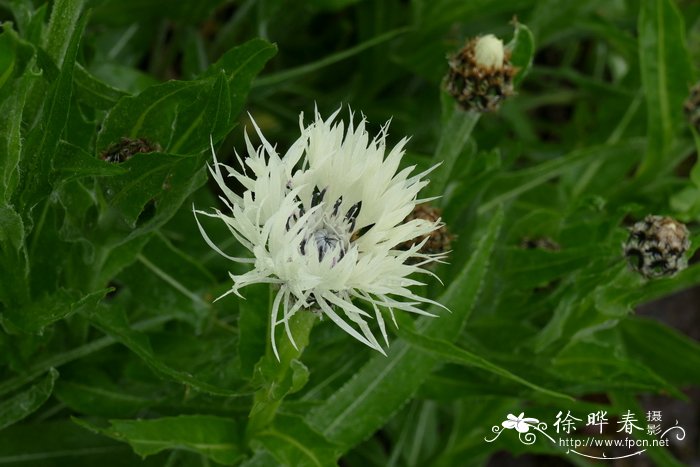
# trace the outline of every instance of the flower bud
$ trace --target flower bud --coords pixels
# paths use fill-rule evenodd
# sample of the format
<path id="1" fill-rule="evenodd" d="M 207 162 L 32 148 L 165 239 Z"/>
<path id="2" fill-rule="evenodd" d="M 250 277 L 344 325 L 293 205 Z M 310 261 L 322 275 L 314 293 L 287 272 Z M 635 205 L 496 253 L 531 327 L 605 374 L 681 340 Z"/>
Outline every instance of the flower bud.
<path id="1" fill-rule="evenodd" d="M 475 62 L 480 66 L 487 68 L 502 68 L 504 61 L 504 49 L 503 42 L 491 34 L 478 38 L 474 47 Z"/>
<path id="2" fill-rule="evenodd" d="M 445 79 L 445 88 L 458 102 L 466 110 L 475 110 L 481 112 L 496 111 L 503 100 L 514 93 L 512 81 L 516 69 L 510 64 L 510 52 L 504 48 L 502 41 L 492 34 L 471 39 L 459 52 L 448 58 L 449 71 Z"/>
<path id="3" fill-rule="evenodd" d="M 653 215 L 647 215 L 643 221 L 639 221 L 629 228 L 630 234 L 628 239 L 624 246 L 624 253 L 631 267 L 647 278 L 652 278 L 672 275 L 687 267 L 687 260 L 684 255 L 690 247 L 689 232 L 685 225 L 671 218 Z"/>

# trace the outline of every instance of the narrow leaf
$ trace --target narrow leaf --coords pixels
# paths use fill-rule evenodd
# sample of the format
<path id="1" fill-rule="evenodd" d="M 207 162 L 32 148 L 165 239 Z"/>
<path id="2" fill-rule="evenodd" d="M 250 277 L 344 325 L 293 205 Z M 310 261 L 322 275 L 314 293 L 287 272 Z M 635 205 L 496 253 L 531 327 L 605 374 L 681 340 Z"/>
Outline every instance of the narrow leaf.
<path id="1" fill-rule="evenodd" d="M 476 367 L 520 384 L 548 396 L 562 399 L 573 400 L 572 397 L 540 386 L 524 379 L 501 367 L 469 351 L 444 340 L 434 339 L 429 337 L 404 328 L 399 328 L 399 335 L 413 346 L 446 362 L 449 362 L 470 367 Z"/>
<path id="2" fill-rule="evenodd" d="M 638 173 L 653 176 L 666 158 L 674 136 L 682 122 L 682 106 L 692 82 L 692 68 L 686 45 L 684 21 L 673 0 L 642 0 L 638 23 L 639 42 L 639 54 L 641 73 L 647 104 L 647 126 L 648 144 L 645 158 Z"/>
<path id="3" fill-rule="evenodd" d="M 58 377 L 58 373 L 55 369 L 51 369 L 44 379 L 27 390 L 15 396 L 0 403 L 0 430 L 1 430 L 25 418 L 34 412 L 43 405 L 52 393 L 55 381 Z"/>

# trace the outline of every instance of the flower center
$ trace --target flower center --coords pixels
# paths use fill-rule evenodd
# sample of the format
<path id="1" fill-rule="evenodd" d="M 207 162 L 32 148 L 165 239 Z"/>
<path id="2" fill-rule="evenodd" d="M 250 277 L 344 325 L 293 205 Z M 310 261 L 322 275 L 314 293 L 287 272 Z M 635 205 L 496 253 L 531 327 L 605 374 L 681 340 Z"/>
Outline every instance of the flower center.
<path id="1" fill-rule="evenodd" d="M 328 251 L 333 250 L 340 244 L 340 249 L 338 254 L 338 258 L 334 258 L 334 264 L 341 259 L 345 253 L 345 249 L 343 245 L 343 240 L 335 233 L 330 231 L 325 228 L 321 228 L 313 233 L 313 237 L 318 253 L 319 262 L 322 261 Z"/>
<path id="2" fill-rule="evenodd" d="M 307 220 L 306 225 L 308 232 L 300 243 L 299 250 L 304 256 L 315 255 L 320 263 L 329 253 L 334 255 L 331 261 L 331 267 L 342 260 L 350 246 L 351 242 L 355 240 L 357 235 L 353 236 L 356 224 L 362 205 L 361 201 L 352 205 L 344 215 L 339 211 L 343 201 L 342 195 L 332 205 L 329 203 L 323 204 L 327 189 L 321 190 L 315 186 L 309 203 L 312 208 L 321 205 L 314 215 Z M 286 227 L 288 232 L 304 214 L 306 210 L 301 200 L 297 198 L 299 209 L 287 219 Z"/>

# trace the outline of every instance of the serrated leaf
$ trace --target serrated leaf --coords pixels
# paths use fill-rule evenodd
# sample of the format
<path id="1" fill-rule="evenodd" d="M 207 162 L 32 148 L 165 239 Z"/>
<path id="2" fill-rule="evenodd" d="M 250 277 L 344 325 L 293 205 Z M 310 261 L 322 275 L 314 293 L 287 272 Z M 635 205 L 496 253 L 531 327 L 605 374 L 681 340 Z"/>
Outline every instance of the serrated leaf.
<path id="1" fill-rule="evenodd" d="M 136 453 L 142 456 L 149 456 L 170 449 L 182 449 L 201 454 L 216 462 L 227 465 L 235 464 L 243 457 L 244 453 L 242 431 L 236 421 L 230 418 L 202 415 L 183 415 L 175 417 L 167 417 L 150 420 L 110 420 L 110 427 L 102 428 L 83 420 L 73 419 L 79 425 L 87 429 L 130 444 Z"/>
<path id="2" fill-rule="evenodd" d="M 34 412 L 43 405 L 52 393 L 55 381 L 58 377 L 58 373 L 55 369 L 51 369 L 42 381 L 15 396 L 0 403 L 0 430 L 1 430 L 25 418 Z"/>
<path id="3" fill-rule="evenodd" d="M 329 439 L 346 448 L 353 446 L 376 431 L 416 392 L 438 361 L 435 357 L 420 352 L 416 353 L 408 343 L 400 340 L 393 343 L 387 356 L 375 356 L 338 391 L 309 414 L 307 420 L 310 425 Z M 478 242 L 471 258 L 438 301 L 452 310 L 452 314 L 441 312 L 439 317 L 422 319 L 417 324 L 417 331 L 435 339 L 444 339 L 451 342 L 456 339 L 464 325 L 474 305 L 486 273 L 490 258 L 503 221 L 503 213 L 500 209 L 491 219 L 485 232 Z M 439 313 L 437 309 L 431 309 L 434 313 Z"/>

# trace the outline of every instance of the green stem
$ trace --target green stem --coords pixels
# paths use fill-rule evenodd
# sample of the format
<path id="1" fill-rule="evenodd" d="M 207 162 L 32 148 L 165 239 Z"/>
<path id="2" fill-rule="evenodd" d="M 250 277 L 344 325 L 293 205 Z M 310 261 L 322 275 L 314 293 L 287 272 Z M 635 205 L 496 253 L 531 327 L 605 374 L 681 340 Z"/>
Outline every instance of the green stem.
<path id="1" fill-rule="evenodd" d="M 62 67 L 69 44 L 68 38 L 71 38 L 71 33 L 76 27 L 79 17 L 83 10 L 84 0 L 56 0 L 52 8 L 52 11 L 45 37 L 45 48 L 49 55 L 54 61 L 60 70 Z"/>
<path id="2" fill-rule="evenodd" d="M 272 351 L 269 334 L 266 354 L 256 366 L 256 376 L 260 375 L 263 379 L 263 386 L 255 393 L 253 406 L 249 415 L 249 420 L 247 432 L 249 438 L 272 423 L 279 407 L 286 395 L 300 388 L 295 388 L 296 368 L 292 368 L 293 364 L 297 362 L 308 342 L 311 330 L 316 320 L 316 315 L 310 311 L 300 310 L 290 319 L 289 326 L 297 347 L 294 347 L 286 334 L 282 331 L 276 340 L 279 357 L 279 362 Z M 297 368 L 304 365 L 298 364 Z"/>
<path id="3" fill-rule="evenodd" d="M 459 108 L 451 99 L 447 104 L 443 98 L 443 126 L 439 141 L 431 165 L 442 163 L 430 176 L 430 184 L 428 188 L 428 196 L 439 196 L 443 195 L 457 161 L 463 150 L 474 128 L 480 117 L 480 113 L 472 111 L 465 111 Z"/>
<path id="4" fill-rule="evenodd" d="M 263 87 L 277 85 L 286 81 L 300 77 L 322 68 L 351 57 L 367 49 L 381 44 L 409 31 L 411 28 L 405 27 L 390 31 L 368 40 L 349 49 L 336 53 L 314 62 L 294 68 L 289 69 L 262 77 L 255 80 L 252 85 L 253 88 Z"/>

